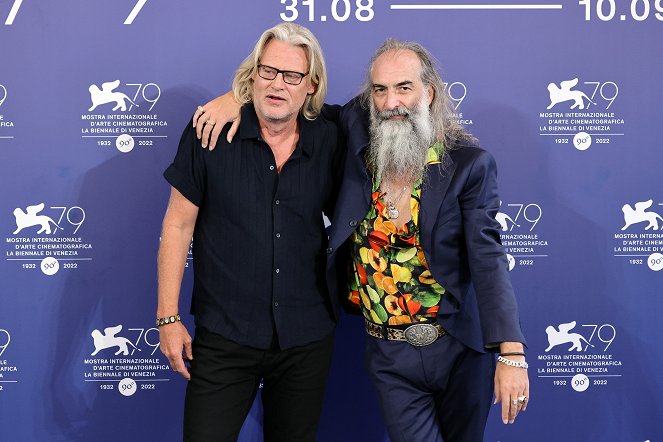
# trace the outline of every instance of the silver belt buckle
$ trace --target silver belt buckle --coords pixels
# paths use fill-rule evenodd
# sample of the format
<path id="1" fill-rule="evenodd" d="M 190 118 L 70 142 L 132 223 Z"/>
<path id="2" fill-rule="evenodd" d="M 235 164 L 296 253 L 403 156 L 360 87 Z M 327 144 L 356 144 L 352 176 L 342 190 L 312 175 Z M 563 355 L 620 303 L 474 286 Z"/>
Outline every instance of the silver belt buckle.
<path id="1" fill-rule="evenodd" d="M 406 328 L 404 332 L 405 340 L 410 344 L 418 347 L 432 344 L 438 337 L 438 331 L 434 325 L 428 324 L 415 324 Z"/>

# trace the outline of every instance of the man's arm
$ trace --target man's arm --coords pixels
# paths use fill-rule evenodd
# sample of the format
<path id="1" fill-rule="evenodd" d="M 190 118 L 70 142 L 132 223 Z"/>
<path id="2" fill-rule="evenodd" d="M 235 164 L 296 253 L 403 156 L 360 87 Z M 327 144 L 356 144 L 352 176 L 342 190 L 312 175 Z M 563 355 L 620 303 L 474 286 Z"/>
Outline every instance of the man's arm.
<path id="1" fill-rule="evenodd" d="M 226 123 L 232 122 L 232 125 L 227 135 L 227 142 L 231 142 L 239 126 L 241 103 L 236 100 L 231 91 L 210 101 L 202 106 L 198 106 L 193 118 L 193 127 L 196 128 L 197 137 L 201 140 L 201 144 L 203 148 L 209 146 L 210 151 L 214 149 L 219 136 L 223 128 Z"/>
<path id="2" fill-rule="evenodd" d="M 516 363 L 525 361 L 523 339 L 520 329 L 516 302 L 508 273 L 506 259 L 500 243 L 498 225 L 494 218 L 499 206 L 499 198 L 497 188 L 497 173 L 495 161 L 489 153 L 482 150 L 473 162 L 462 200 L 466 240 L 471 272 L 476 291 L 484 338 L 489 345 L 499 342 L 500 352 L 508 355 L 503 357 Z M 529 381 L 526 369 L 498 362 L 495 374 L 495 403 L 502 402 L 502 419 L 505 424 L 514 422 L 518 413 L 526 408 L 527 400 L 523 402 L 517 400 L 524 396 L 529 399 Z"/>
<path id="3" fill-rule="evenodd" d="M 502 402 L 502 420 L 504 424 L 510 423 L 514 423 L 515 419 L 520 411 L 525 411 L 529 400 L 529 383 L 527 369 L 510 366 L 498 361 L 496 369 L 494 383 L 495 399 L 494 403 Z M 507 354 L 503 358 L 517 362 L 525 362 L 525 356 L 517 355 L 512 353 L 521 353 L 524 355 L 524 347 L 522 343 L 518 342 L 502 342 L 500 345 L 500 354 Z M 525 397 L 524 401 L 518 400 L 523 397 Z M 516 404 L 512 403 L 516 400 Z"/>
<path id="4" fill-rule="evenodd" d="M 192 236 L 198 212 L 198 207 L 185 198 L 180 192 L 172 188 L 167 210 L 163 222 L 161 239 L 158 256 L 158 297 L 157 318 L 162 318 L 178 314 L 178 304 L 182 278 Z M 160 337 L 160 348 L 162 352 L 168 359 L 173 370 L 183 375 L 186 379 L 190 379 L 183 355 L 189 360 L 193 359 L 191 343 L 191 336 L 181 322 L 175 322 L 159 327 Z"/>

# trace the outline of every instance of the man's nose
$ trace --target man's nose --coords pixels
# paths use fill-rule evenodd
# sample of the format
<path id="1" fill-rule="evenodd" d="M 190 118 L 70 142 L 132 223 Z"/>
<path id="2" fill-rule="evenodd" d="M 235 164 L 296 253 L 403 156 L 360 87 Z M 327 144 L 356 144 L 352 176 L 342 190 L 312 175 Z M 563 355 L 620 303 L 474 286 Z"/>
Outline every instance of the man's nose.
<path id="1" fill-rule="evenodd" d="M 286 83 L 284 81 L 283 75 L 285 75 L 281 72 L 280 71 L 272 81 L 271 86 L 280 89 L 284 88 Z"/>
<path id="2" fill-rule="evenodd" d="M 387 91 L 386 99 L 385 104 L 385 109 L 383 110 L 392 110 L 400 106 L 401 105 L 400 98 L 396 92 L 394 91 Z"/>

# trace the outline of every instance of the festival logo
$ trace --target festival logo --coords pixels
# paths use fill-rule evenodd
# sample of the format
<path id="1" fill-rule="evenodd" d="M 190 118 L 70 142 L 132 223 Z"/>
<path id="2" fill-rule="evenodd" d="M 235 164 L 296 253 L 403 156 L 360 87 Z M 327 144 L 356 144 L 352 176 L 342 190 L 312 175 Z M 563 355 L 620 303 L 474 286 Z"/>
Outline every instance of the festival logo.
<path id="1" fill-rule="evenodd" d="M 549 83 L 548 87 L 550 102 L 549 106 L 547 108 L 548 110 L 552 109 L 555 105 L 569 101 L 573 102 L 569 109 L 585 109 L 585 104 L 589 105 L 590 104 L 596 104 L 583 92 L 579 90 L 572 90 L 578 83 L 578 77 L 571 80 L 562 81 L 559 87 L 554 83 Z"/>
<path id="2" fill-rule="evenodd" d="M 518 267 L 533 268 L 540 259 L 548 257 L 547 249 L 548 241 L 545 236 L 537 226 L 543 216 L 543 210 L 540 204 L 532 203 L 506 203 L 500 202 L 500 209 L 496 215 L 496 219 L 500 225 L 501 230 L 500 237 L 506 253 L 510 271 Z"/>
<path id="3" fill-rule="evenodd" d="M 124 328 L 122 324 L 104 327 L 103 332 L 96 328 L 90 333 L 92 346 L 88 358 L 83 359 L 84 371 L 84 381 L 93 385 L 100 390 L 109 391 L 116 390 L 124 396 L 131 396 L 140 391 L 151 390 L 156 390 L 160 382 L 169 381 L 172 372 L 168 363 L 162 355 L 157 352 L 159 345 L 159 332 L 157 328 Z"/>
<path id="4" fill-rule="evenodd" d="M 127 111 L 127 101 L 133 106 L 139 106 L 134 102 L 125 94 L 121 92 L 114 91 L 119 85 L 121 81 L 117 80 L 112 82 L 103 83 L 101 89 L 94 84 L 89 87 L 90 97 L 92 102 L 92 106 L 88 110 L 89 113 L 96 109 L 100 105 L 110 103 L 114 104 L 113 111 L 119 110 L 122 111 Z"/>
<path id="5" fill-rule="evenodd" d="M 471 132 L 471 127 L 474 123 L 473 119 L 470 116 L 464 115 L 461 106 L 468 94 L 468 89 L 465 83 L 457 81 L 450 83 L 446 82 L 443 84 L 448 98 L 451 101 L 454 112 L 453 119 L 458 123 L 465 127 Z"/>
<path id="6" fill-rule="evenodd" d="M 9 140 L 14 138 L 13 133 L 14 123 L 10 117 L 6 116 L 3 112 L 3 106 L 8 96 L 8 91 L 5 85 L 0 84 L 0 142 L 3 140 Z"/>
<path id="7" fill-rule="evenodd" d="M 161 88 L 155 83 L 122 83 L 119 79 L 98 84 L 94 83 L 88 86 L 90 106 L 81 116 L 83 123 L 81 130 L 81 138 L 92 140 L 97 147 L 104 148 L 115 148 L 123 153 L 131 152 L 135 147 L 146 148 L 152 148 L 156 146 L 167 138 L 165 131 L 168 125 L 167 121 L 159 118 L 155 108 L 161 96 Z"/>
<path id="8" fill-rule="evenodd" d="M 40 269 L 43 274 L 53 277 L 60 269 L 76 270 L 86 262 L 92 260 L 92 245 L 87 239 L 78 233 L 85 221 L 85 210 L 78 206 L 47 206 L 42 202 L 40 203 L 14 208 L 12 212 L 16 227 L 5 240 L 5 247 L 6 261 L 18 263 L 23 270 L 33 271 Z"/>
<path id="9" fill-rule="evenodd" d="M 546 105 L 545 111 L 539 112 L 539 132 L 540 136 L 550 137 L 554 144 L 572 146 L 576 149 L 582 151 L 589 149 L 593 145 L 615 143 L 624 133 L 624 120 L 613 106 L 619 94 L 619 88 L 616 82 L 610 81 L 581 81 L 578 76 L 547 84 Z"/>
<path id="10" fill-rule="evenodd" d="M 663 220 L 662 214 L 663 210 L 663 203 L 654 203 L 653 199 L 624 204 L 621 208 L 623 218 L 620 219 L 619 229 L 613 235 L 613 256 L 625 259 L 631 265 L 647 266 L 651 271 L 659 271 L 663 269 Z"/>
<path id="11" fill-rule="evenodd" d="M 2 393 L 18 383 L 19 382 L 18 375 L 18 369 L 8 356 L 10 354 L 6 351 L 11 343 L 11 335 L 9 331 L 3 328 L 0 328 L 0 397 L 2 397 Z"/>
<path id="12" fill-rule="evenodd" d="M 549 325 L 545 329 L 548 345 L 544 352 L 537 355 L 536 362 L 532 364 L 536 369 L 538 379 L 548 382 L 552 380 L 552 385 L 561 388 L 571 388 L 580 393 L 591 387 L 605 387 L 622 376 L 622 361 L 608 350 L 616 338 L 617 332 L 614 326 L 610 324 L 579 324 L 575 321 Z"/>

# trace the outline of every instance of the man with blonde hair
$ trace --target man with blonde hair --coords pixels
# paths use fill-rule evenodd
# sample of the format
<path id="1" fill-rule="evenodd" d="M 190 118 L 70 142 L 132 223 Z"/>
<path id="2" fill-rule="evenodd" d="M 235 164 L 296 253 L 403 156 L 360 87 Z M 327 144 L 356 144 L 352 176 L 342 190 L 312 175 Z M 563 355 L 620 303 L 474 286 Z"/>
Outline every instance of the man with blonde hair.
<path id="1" fill-rule="evenodd" d="M 159 279 L 157 318 L 162 351 L 174 369 L 189 380 L 185 400 L 184 439 L 188 441 L 235 441 L 262 381 L 265 441 L 314 441 L 331 357 L 336 314 L 325 283 L 326 236 L 321 212 L 331 213 L 339 184 L 344 148 L 338 145 L 337 127 L 319 115 L 326 91 L 325 63 L 318 42 L 308 29 L 292 24 L 281 24 L 265 31 L 236 73 L 232 89 L 244 104 L 241 110 L 242 126 L 236 139 L 213 151 L 201 149 L 193 128 L 186 126 L 175 159 L 163 175 L 173 187 L 164 220 L 158 261 Z M 194 342 L 178 317 L 178 302 L 184 268 L 192 236 L 193 244 L 194 283 L 191 309 L 196 325 Z M 191 360 L 190 372 L 184 361 Z"/>

